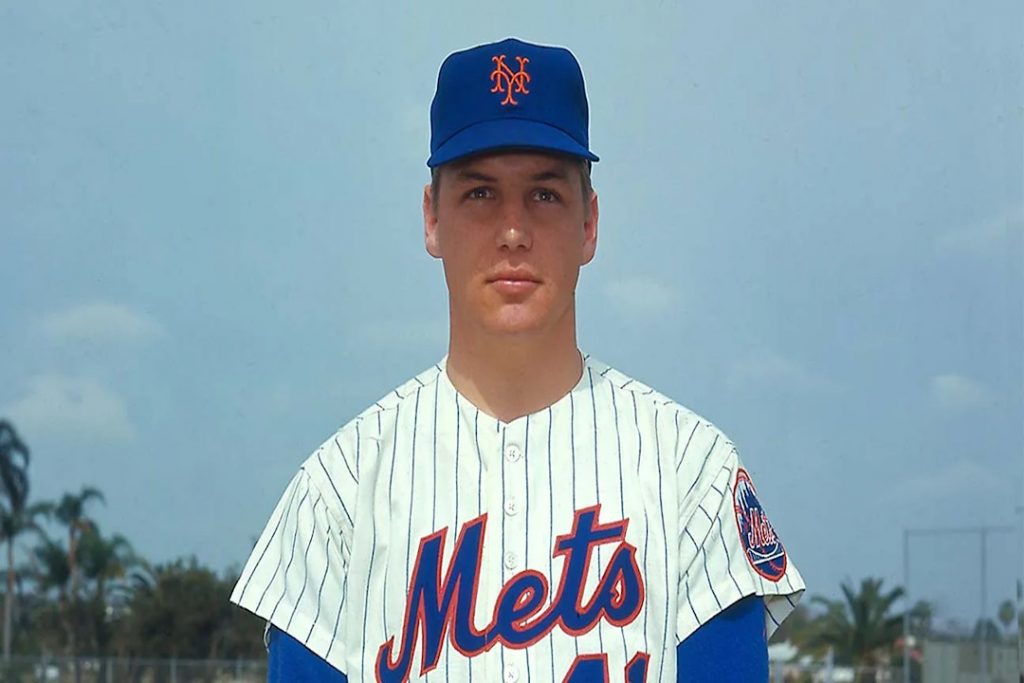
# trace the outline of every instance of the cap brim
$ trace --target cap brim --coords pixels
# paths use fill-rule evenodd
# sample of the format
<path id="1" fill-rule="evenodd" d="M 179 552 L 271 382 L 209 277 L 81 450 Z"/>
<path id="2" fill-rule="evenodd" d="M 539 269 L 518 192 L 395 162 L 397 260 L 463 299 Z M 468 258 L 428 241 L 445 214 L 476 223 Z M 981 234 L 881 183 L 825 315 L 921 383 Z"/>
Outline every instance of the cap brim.
<path id="1" fill-rule="evenodd" d="M 493 150 L 522 148 L 566 154 L 596 162 L 599 158 L 563 131 L 547 124 L 525 119 L 502 118 L 478 123 L 461 130 L 446 141 L 431 155 L 427 162 L 428 167 L 436 167 L 468 156 Z"/>

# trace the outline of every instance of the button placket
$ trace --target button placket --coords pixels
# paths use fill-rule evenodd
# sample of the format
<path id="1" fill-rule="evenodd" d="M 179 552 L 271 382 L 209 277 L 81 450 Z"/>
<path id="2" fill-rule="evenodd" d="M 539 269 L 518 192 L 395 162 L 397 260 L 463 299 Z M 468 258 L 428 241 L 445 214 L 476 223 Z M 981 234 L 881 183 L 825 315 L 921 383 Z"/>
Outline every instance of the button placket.
<path id="1" fill-rule="evenodd" d="M 505 558 L 502 552 L 500 528 L 495 522 L 500 523 L 503 512 L 503 460 L 494 458 L 493 454 L 502 450 L 503 436 L 501 428 L 495 430 L 494 421 L 485 426 L 485 419 L 481 416 L 479 425 L 474 436 L 475 443 L 479 449 L 479 461 L 482 469 L 481 488 L 482 504 L 480 512 L 487 515 L 489 520 L 484 534 L 482 566 L 477 597 L 477 620 L 484 624 L 491 618 L 490 607 L 494 605 L 502 589 Z"/>
<path id="2" fill-rule="evenodd" d="M 525 498 L 523 425 L 517 422 L 506 427 L 503 452 L 502 453 L 505 484 L 503 494 L 503 506 L 505 537 L 504 542 L 505 553 L 503 559 L 507 580 L 512 575 L 524 569 L 525 533 L 525 520 L 521 514 L 523 502 Z"/>
<path id="3" fill-rule="evenodd" d="M 505 515 L 510 518 L 516 516 L 521 510 L 521 502 L 525 496 L 523 460 L 524 452 L 518 440 L 507 441 L 504 449 L 505 487 L 503 494 L 504 502 L 503 506 Z"/>
<path id="4" fill-rule="evenodd" d="M 502 573 L 506 584 L 523 571 L 529 569 L 528 561 L 526 516 L 527 486 L 526 475 L 528 471 L 526 463 L 527 451 L 528 417 L 506 425 L 502 447 L 497 454 L 502 468 L 504 484 L 502 502 Z M 526 660 L 521 652 L 513 649 L 500 649 L 499 654 L 501 665 L 501 682 L 514 683 L 526 679 Z"/>
<path id="5" fill-rule="evenodd" d="M 501 467 L 503 476 L 501 528 L 504 532 L 501 542 L 503 551 L 502 560 L 502 573 L 505 582 L 524 569 L 525 533 L 524 521 L 520 514 L 522 502 L 525 498 L 523 462 L 524 456 L 521 425 L 513 423 L 505 426 L 502 436 L 502 447 L 498 454 L 497 464 Z M 500 681 L 504 683 L 518 683 L 523 677 L 514 651 L 495 648 L 501 673 Z"/>

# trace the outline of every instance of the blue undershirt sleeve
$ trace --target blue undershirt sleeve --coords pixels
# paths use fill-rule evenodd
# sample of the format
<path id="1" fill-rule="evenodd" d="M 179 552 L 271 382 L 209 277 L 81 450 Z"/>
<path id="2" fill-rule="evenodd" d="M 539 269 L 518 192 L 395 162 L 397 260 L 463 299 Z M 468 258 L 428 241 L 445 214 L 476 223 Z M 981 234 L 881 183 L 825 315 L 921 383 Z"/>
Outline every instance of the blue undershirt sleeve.
<path id="1" fill-rule="evenodd" d="M 769 672 L 764 604 L 761 597 L 754 595 L 742 599 L 717 615 L 704 624 L 677 646 L 677 683 L 766 683 L 769 679 Z"/>
<path id="2" fill-rule="evenodd" d="M 308 649 L 301 643 L 283 631 L 271 626 L 269 631 L 268 660 L 268 683 L 348 683 L 347 677 Z"/>

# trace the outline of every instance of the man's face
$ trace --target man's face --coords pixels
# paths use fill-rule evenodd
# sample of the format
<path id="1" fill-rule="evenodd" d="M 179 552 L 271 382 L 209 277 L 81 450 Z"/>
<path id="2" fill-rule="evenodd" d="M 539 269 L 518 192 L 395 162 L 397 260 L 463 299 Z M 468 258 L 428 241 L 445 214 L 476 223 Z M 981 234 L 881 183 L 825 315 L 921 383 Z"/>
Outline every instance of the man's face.
<path id="1" fill-rule="evenodd" d="M 596 250 L 598 211 L 596 194 L 584 201 L 579 162 L 547 154 L 511 152 L 478 156 L 441 168 L 440 193 L 434 206 L 429 185 L 425 188 L 423 202 L 426 251 L 442 260 L 450 296 L 452 323 L 495 334 L 518 335 L 542 334 L 564 324 L 574 312 L 575 290 L 580 267 L 591 261 Z"/>

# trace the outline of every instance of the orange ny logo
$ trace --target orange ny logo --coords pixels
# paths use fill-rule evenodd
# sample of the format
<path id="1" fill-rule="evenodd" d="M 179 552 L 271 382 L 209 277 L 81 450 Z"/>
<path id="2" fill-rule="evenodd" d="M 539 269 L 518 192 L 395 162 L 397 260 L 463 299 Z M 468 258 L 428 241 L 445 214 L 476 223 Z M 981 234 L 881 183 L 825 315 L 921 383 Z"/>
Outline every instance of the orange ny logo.
<path id="1" fill-rule="evenodd" d="M 513 92 L 530 94 L 524 85 L 531 80 L 530 75 L 525 70 L 525 65 L 529 62 L 529 58 L 515 57 L 519 65 L 519 72 L 513 72 L 504 62 L 506 55 L 491 57 L 496 66 L 494 70 L 490 75 L 490 79 L 495 83 L 490 92 L 505 92 L 505 99 L 500 103 L 504 105 L 518 105 L 518 101 L 513 98 Z"/>

